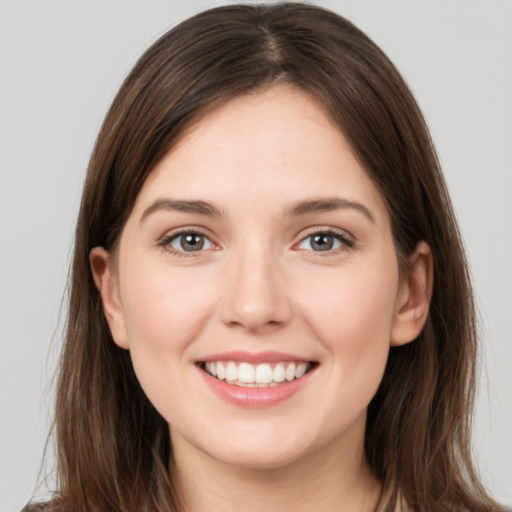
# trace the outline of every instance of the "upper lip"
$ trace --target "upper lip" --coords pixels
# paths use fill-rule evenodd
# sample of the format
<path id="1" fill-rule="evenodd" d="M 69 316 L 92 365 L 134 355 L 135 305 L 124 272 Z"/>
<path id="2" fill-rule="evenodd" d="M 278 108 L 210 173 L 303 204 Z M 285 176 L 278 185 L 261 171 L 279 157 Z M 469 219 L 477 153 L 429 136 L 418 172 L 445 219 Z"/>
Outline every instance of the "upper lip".
<path id="1" fill-rule="evenodd" d="M 290 362 L 311 362 L 311 360 L 303 357 L 288 353 L 272 351 L 253 352 L 241 351 L 229 351 L 213 354 L 212 354 L 198 360 L 199 363 L 208 362 L 222 361 L 245 362 L 255 364 L 273 363 L 289 361 Z"/>

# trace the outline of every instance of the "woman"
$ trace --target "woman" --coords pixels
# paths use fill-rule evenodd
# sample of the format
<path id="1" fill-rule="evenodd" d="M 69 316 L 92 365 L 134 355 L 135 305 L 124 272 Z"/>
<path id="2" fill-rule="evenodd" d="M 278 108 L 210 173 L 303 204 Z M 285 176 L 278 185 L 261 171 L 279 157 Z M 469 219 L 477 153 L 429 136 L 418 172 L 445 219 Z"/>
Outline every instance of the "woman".
<path id="1" fill-rule="evenodd" d="M 472 296 L 462 245 L 432 143 L 413 97 L 388 59 L 366 36 L 341 17 L 319 8 L 296 4 L 271 6 L 231 6 L 205 12 L 182 23 L 159 40 L 145 53 L 127 78 L 106 117 L 90 163 L 76 233 L 67 339 L 62 359 L 56 418 L 60 488 L 45 510 L 219 510 L 267 508 L 271 510 L 500 510 L 480 485 L 472 464 L 469 445 L 469 419 L 473 400 L 476 345 Z"/>

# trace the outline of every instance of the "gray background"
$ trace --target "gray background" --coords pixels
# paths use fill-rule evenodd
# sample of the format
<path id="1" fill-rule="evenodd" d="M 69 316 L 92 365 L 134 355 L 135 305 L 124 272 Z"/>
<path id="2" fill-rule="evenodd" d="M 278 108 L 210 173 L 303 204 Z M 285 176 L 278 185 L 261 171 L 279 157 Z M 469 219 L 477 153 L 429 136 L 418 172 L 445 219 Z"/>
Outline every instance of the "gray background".
<path id="1" fill-rule="evenodd" d="M 61 342 L 63 313 L 59 314 L 70 258 L 72 235 L 86 164 L 104 113 L 123 78 L 142 51 L 170 26 L 201 9 L 219 4 L 212 1 L 101 0 L 4 0 L 0 5 L 0 436 L 0 511 L 17 511 L 30 497 L 37 483 L 42 453 L 51 417 L 52 389 L 50 382 Z M 482 320 L 484 365 L 476 417 L 475 454 L 486 483 L 499 499 L 512 504 L 512 125 L 512 2 L 508 0 L 327 0 L 315 2 L 347 16 L 383 47 L 405 76 L 423 108 L 434 137 L 461 222 L 473 271 Z M 54 462 L 50 455 L 46 467 L 50 471 Z"/>

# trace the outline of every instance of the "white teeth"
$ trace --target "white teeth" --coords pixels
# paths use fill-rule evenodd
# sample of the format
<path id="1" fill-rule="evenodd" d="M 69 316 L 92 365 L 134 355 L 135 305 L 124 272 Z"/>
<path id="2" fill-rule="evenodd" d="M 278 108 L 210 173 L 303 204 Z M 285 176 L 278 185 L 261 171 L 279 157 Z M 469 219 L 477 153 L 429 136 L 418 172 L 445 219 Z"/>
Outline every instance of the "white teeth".
<path id="1" fill-rule="evenodd" d="M 296 367 L 294 363 L 292 363 L 286 368 L 285 375 L 286 380 L 291 381 L 295 379 L 295 375 Z"/>
<path id="2" fill-rule="evenodd" d="M 212 376 L 216 376 L 216 367 L 215 363 L 211 362 L 206 362 L 205 364 L 205 368 L 207 372 L 211 374 Z"/>
<path id="3" fill-rule="evenodd" d="M 238 380 L 243 383 L 251 384 L 255 382 L 255 372 L 254 368 L 251 364 L 245 363 L 241 363 L 238 369 Z"/>
<path id="4" fill-rule="evenodd" d="M 238 369 L 235 363 L 230 361 L 227 365 L 225 374 L 226 378 L 226 380 L 231 381 L 237 381 L 238 379 Z"/>
<path id="5" fill-rule="evenodd" d="M 206 372 L 220 380 L 225 380 L 229 383 L 239 386 L 248 387 L 263 387 L 276 386 L 280 383 L 300 378 L 307 372 L 310 366 L 308 363 L 287 363 L 279 362 L 273 367 L 267 363 L 256 365 L 244 362 L 238 364 L 233 361 L 223 362 L 206 362 L 204 366 Z"/>
<path id="6" fill-rule="evenodd" d="M 305 374 L 307 370 L 307 364 L 303 363 L 302 363 L 298 365 L 295 372 L 295 378 L 299 378 Z"/>
<path id="7" fill-rule="evenodd" d="M 219 362 L 217 363 L 216 364 L 216 377 L 220 380 L 224 380 L 225 378 L 225 370 L 223 365 L 221 365 L 223 364 Z"/>
<path id="8" fill-rule="evenodd" d="M 277 383 L 282 382 L 285 380 L 285 368 L 283 363 L 279 363 L 274 367 L 273 374 L 273 381 Z"/>
<path id="9" fill-rule="evenodd" d="M 273 378 L 273 372 L 271 367 L 267 364 L 261 364 L 256 367 L 256 372 L 255 381 L 259 384 L 267 384 L 272 382 Z"/>

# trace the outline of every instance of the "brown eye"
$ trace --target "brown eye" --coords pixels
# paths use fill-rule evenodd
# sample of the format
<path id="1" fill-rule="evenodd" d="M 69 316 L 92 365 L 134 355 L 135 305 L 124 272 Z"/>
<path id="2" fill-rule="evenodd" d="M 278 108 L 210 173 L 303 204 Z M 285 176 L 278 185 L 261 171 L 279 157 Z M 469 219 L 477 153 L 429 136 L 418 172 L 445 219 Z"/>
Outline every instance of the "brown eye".
<path id="1" fill-rule="evenodd" d="M 317 252 L 326 252 L 330 251 L 334 252 L 338 249 L 346 248 L 350 248 L 354 245 L 353 241 L 343 234 L 335 232 L 321 231 L 320 232 L 314 233 L 304 238 L 297 246 L 299 249 Z"/>
<path id="2" fill-rule="evenodd" d="M 311 248 L 316 251 L 324 251 L 332 249 L 334 245 L 334 236 L 327 234 L 318 234 L 311 237 Z"/>
<path id="3" fill-rule="evenodd" d="M 183 233 L 177 235 L 173 237 L 169 244 L 172 248 L 178 251 L 187 252 L 196 252 L 200 251 L 204 249 L 209 249 L 213 247 L 212 242 L 204 235 L 200 233 Z"/>

